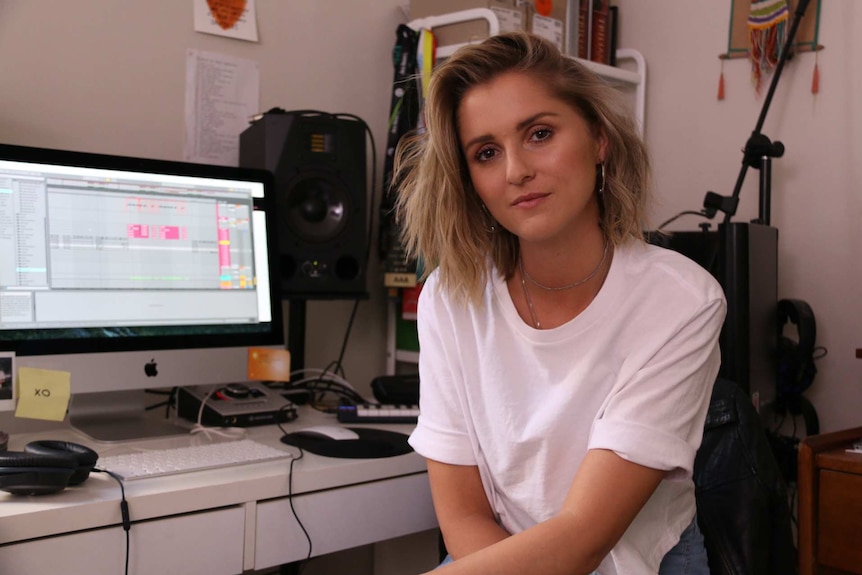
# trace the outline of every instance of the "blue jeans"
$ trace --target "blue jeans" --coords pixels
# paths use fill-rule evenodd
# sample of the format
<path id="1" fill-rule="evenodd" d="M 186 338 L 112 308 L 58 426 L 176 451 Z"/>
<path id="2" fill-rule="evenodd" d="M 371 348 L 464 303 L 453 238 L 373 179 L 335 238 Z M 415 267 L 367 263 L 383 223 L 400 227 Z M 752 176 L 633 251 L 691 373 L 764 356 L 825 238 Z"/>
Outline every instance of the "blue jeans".
<path id="1" fill-rule="evenodd" d="M 680 540 L 662 559 L 659 570 L 659 575 L 709 575 L 709 569 L 703 535 L 700 531 L 696 516 L 681 535 Z"/>
<path id="2" fill-rule="evenodd" d="M 659 575 L 709 575 L 709 570 L 703 536 L 699 529 L 696 517 L 681 535 L 680 541 L 665 555 L 660 564 Z M 445 565 L 454 561 L 448 555 L 440 565 Z M 591 575 L 599 575 L 597 571 Z"/>

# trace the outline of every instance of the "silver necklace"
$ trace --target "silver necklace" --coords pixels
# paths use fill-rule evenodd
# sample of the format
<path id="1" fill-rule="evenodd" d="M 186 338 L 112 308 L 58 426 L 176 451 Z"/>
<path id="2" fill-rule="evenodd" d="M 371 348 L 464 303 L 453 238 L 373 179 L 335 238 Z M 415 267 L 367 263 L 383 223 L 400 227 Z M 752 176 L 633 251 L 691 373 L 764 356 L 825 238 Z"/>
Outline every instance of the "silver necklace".
<path id="1" fill-rule="evenodd" d="M 541 325 L 537 318 L 531 298 L 525 282 L 525 275 L 523 266 L 523 262 L 519 257 L 519 267 L 521 279 L 521 283 L 530 314 L 533 324 L 536 329 L 541 329 Z"/>
<path id="2" fill-rule="evenodd" d="M 594 270 L 585 277 L 572 283 L 557 287 L 546 286 L 540 283 L 529 275 L 524 268 L 523 261 L 519 255 L 519 266 L 522 277 L 522 284 L 524 277 L 534 285 L 546 291 L 561 291 L 571 289 L 585 283 L 594 277 L 602 268 L 607 258 L 609 251 L 610 242 L 606 240 L 605 243 L 602 258 Z"/>

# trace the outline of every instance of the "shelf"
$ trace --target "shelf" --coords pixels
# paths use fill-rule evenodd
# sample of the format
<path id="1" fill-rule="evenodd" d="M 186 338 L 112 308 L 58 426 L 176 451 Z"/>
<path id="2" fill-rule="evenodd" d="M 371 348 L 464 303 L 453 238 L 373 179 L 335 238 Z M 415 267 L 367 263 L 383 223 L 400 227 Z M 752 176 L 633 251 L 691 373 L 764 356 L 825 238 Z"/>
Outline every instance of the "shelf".
<path id="1" fill-rule="evenodd" d="M 619 82 L 625 84 L 638 85 L 642 83 L 643 79 L 643 72 L 645 69 L 645 63 L 640 53 L 635 50 L 625 49 L 618 49 L 616 55 L 617 59 L 634 59 L 637 65 L 637 71 L 630 71 L 619 67 L 602 64 L 578 58 L 574 59 L 600 76 L 609 80 Z"/>
<path id="2" fill-rule="evenodd" d="M 387 302 L 387 344 L 386 373 L 392 375 L 396 373 L 396 363 L 408 363 L 418 365 L 419 359 L 419 352 L 405 349 L 400 349 L 397 347 L 398 337 L 397 333 L 399 320 L 398 321 L 399 305 L 394 301 Z"/>
<path id="3" fill-rule="evenodd" d="M 578 58 L 575 59 L 598 75 L 615 84 L 635 87 L 635 114 L 643 137 L 646 93 L 646 65 L 645 60 L 641 53 L 633 49 L 617 49 L 616 54 L 617 60 L 629 60 L 634 62 L 635 70 L 630 70 L 619 67 L 602 64 Z M 476 20 L 485 20 L 488 24 L 489 35 L 494 35 L 500 32 L 499 22 L 496 15 L 492 10 L 485 8 L 471 9 L 415 19 L 409 22 L 408 26 L 413 30 L 432 29 L 436 27 Z M 437 46 L 436 53 L 437 58 L 444 58 L 449 56 L 467 43 Z"/>
<path id="4" fill-rule="evenodd" d="M 411 351 L 399 350 L 395 350 L 395 361 L 400 362 L 418 364 L 419 358 L 419 352 Z"/>
<path id="5" fill-rule="evenodd" d="M 495 35 L 499 33 L 499 22 L 493 11 L 487 8 L 476 8 L 416 19 L 408 23 L 408 26 L 414 30 L 419 31 L 423 29 L 432 29 L 436 27 L 476 20 L 486 20 L 489 28 L 489 35 Z M 461 43 L 436 47 L 436 54 L 437 58 L 445 58 L 451 56 L 457 49 L 469 43 Z"/>

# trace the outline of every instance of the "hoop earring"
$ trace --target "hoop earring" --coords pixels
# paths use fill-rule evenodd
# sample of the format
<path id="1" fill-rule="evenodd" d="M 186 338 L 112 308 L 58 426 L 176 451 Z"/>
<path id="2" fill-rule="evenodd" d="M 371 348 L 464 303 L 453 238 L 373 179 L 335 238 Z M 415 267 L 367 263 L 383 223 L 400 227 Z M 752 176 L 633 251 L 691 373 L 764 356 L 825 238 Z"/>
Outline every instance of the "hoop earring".
<path id="1" fill-rule="evenodd" d="M 497 221 L 492 216 L 487 208 L 484 203 L 480 203 L 482 211 L 484 215 L 483 220 L 485 221 L 485 225 L 484 225 L 486 233 L 491 234 L 497 233 L 499 230 L 499 225 Z M 486 223 L 490 220 L 490 224 Z"/>
<path id="2" fill-rule="evenodd" d="M 597 186 L 596 193 L 601 197 L 603 194 L 605 187 L 606 180 L 605 177 L 605 171 L 604 164 L 603 162 L 596 165 L 596 178 L 601 182 Z"/>

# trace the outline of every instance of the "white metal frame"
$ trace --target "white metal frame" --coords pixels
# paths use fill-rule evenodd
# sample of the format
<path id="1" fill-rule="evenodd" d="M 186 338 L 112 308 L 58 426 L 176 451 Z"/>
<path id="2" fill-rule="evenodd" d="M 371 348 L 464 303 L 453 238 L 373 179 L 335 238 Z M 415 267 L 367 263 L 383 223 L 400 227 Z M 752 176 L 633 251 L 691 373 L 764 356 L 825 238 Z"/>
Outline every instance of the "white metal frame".
<path id="1" fill-rule="evenodd" d="M 646 70 L 645 59 L 639 51 L 632 49 L 617 49 L 616 54 L 617 60 L 631 60 L 634 64 L 634 70 L 601 64 L 583 59 L 577 60 L 602 77 L 610 81 L 624 85 L 635 86 L 635 113 L 643 136 L 645 122 Z M 499 22 L 496 15 L 492 10 L 485 8 L 476 8 L 461 11 L 415 19 L 409 22 L 408 26 L 414 30 L 431 29 L 442 26 L 477 20 L 487 20 L 490 36 L 499 33 Z M 443 58 L 450 56 L 454 51 L 468 43 L 437 46 L 437 58 Z M 567 25 L 567 30 L 571 30 L 571 26 Z"/>
<path id="2" fill-rule="evenodd" d="M 483 19 L 488 23 L 489 31 L 489 35 L 495 35 L 499 33 L 499 22 L 495 13 L 491 10 L 487 8 L 476 8 L 439 15 L 430 16 L 413 20 L 407 25 L 414 30 L 419 31 L 423 29 L 432 29 L 437 27 Z M 466 43 L 454 44 L 437 47 L 436 54 L 438 58 L 444 58 L 450 56 L 459 48 L 470 43 Z"/>

